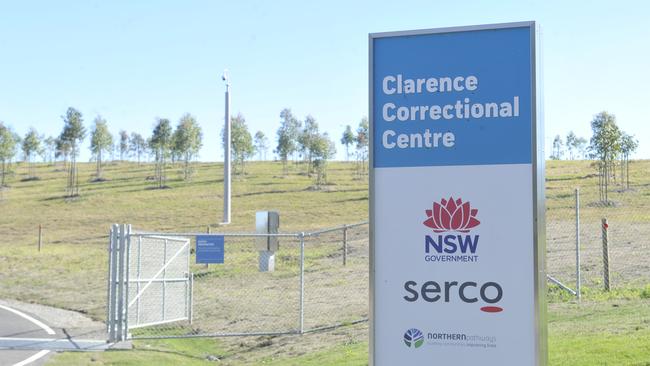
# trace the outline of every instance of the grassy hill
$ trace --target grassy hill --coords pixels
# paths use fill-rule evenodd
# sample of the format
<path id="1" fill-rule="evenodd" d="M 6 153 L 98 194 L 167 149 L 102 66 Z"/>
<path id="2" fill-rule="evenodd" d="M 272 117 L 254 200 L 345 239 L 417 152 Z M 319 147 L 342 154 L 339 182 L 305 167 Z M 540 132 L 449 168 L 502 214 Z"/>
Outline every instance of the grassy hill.
<path id="1" fill-rule="evenodd" d="M 99 320 L 105 316 L 107 234 L 111 223 L 131 223 L 135 229 L 158 231 L 205 231 L 209 225 L 213 231 L 253 231 L 256 210 L 276 210 L 281 213 L 281 231 L 305 231 L 361 221 L 367 218 L 367 176 L 356 175 L 354 163 L 333 162 L 328 169 L 328 186 L 314 187 L 313 179 L 304 174 L 304 165 L 292 165 L 288 176 L 283 176 L 281 163 L 268 162 L 248 164 L 245 174 L 234 179 L 232 224 L 221 228 L 223 181 L 221 164 L 196 164 L 196 173 L 190 182 L 180 181 L 180 168 L 168 169 L 169 189 L 155 189 L 155 183 L 146 179 L 154 173 L 152 165 L 123 162 L 106 165 L 105 182 L 91 182 L 95 164 L 80 164 L 81 198 L 71 200 L 64 198 L 66 177 L 60 166 L 37 165 L 38 180 L 25 180 L 27 168 L 19 164 L 0 200 L 0 297 L 44 304 L 79 311 Z M 650 289 L 646 289 L 648 272 L 646 268 L 650 218 L 650 161 L 633 162 L 631 172 L 632 190 L 614 185 L 610 198 L 618 204 L 613 209 L 598 207 L 595 170 L 585 161 L 547 163 L 547 220 L 558 249 L 549 244 L 549 266 L 566 261 L 557 271 L 569 277 L 571 253 L 564 250 L 571 242 L 573 189 L 581 186 L 584 223 L 596 236 L 599 230 L 588 227 L 604 214 L 631 237 L 620 258 L 635 264 L 630 272 L 621 271 L 621 280 L 638 279 L 610 294 L 592 290 L 580 305 L 573 303 L 561 292 L 552 292 L 550 310 L 550 343 L 552 364 L 589 365 L 650 365 Z M 102 354 L 65 354 L 54 357 L 53 364 L 141 364 L 146 361 L 161 364 L 203 364 L 206 355 L 219 355 L 225 364 L 363 364 L 367 362 L 367 343 L 362 336 L 368 329 L 363 324 L 331 332 L 295 337 L 153 341 L 138 341 L 134 352 L 109 352 Z M 587 261 L 593 288 L 598 285 L 597 255 Z M 36 248 L 39 223 L 44 227 L 44 245 L 40 254 Z M 588 240 L 586 250 L 598 249 L 598 240 Z"/>

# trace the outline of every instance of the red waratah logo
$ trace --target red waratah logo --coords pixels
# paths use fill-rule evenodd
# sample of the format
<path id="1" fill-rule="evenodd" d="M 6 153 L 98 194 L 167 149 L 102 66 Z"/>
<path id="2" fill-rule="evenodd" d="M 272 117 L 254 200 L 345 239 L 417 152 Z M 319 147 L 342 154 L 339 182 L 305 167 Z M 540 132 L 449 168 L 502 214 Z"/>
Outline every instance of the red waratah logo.
<path id="1" fill-rule="evenodd" d="M 448 231 L 469 232 L 469 229 L 473 228 L 479 225 L 480 221 L 475 218 L 479 210 L 471 208 L 470 202 L 464 202 L 459 198 L 455 200 L 451 197 L 447 200 L 442 198 L 440 202 L 434 202 L 431 210 L 426 210 L 427 219 L 423 222 L 425 226 L 432 228 L 434 232 L 438 233 Z"/>

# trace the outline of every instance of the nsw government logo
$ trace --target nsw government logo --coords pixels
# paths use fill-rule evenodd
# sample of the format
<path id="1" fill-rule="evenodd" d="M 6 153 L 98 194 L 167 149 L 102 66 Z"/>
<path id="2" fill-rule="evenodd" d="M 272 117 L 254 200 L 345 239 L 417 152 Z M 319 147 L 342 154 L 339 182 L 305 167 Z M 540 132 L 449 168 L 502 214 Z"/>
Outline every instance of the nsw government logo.
<path id="1" fill-rule="evenodd" d="M 438 202 L 433 202 L 432 208 L 425 210 L 427 217 L 423 224 L 431 229 L 435 235 L 425 235 L 424 239 L 425 255 L 425 261 L 430 262 L 477 262 L 479 257 L 476 253 L 479 241 L 479 235 L 471 235 L 470 231 L 481 224 L 477 217 L 478 209 L 472 208 L 469 201 L 464 202 L 461 198 L 448 197 L 449 199 L 442 199 Z"/>
<path id="2" fill-rule="evenodd" d="M 424 337 L 421 331 L 415 328 L 411 328 L 404 333 L 404 342 L 408 348 L 418 348 L 422 346 L 424 342 Z"/>

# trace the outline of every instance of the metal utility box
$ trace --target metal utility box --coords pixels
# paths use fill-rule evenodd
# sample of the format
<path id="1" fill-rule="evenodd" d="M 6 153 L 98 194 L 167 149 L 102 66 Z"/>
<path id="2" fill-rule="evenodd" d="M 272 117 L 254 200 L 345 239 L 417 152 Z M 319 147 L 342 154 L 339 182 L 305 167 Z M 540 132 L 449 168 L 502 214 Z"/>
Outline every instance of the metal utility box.
<path id="1" fill-rule="evenodd" d="M 256 237 L 256 248 L 259 253 L 259 272 L 270 272 L 274 271 L 275 259 L 275 253 L 279 248 L 279 242 L 278 237 L 264 236 Z M 256 233 L 261 234 L 277 234 L 279 227 L 279 213 L 272 211 L 261 211 L 256 213 Z"/>
<path id="2" fill-rule="evenodd" d="M 272 211 L 261 211 L 256 213 L 256 233 L 261 234 L 277 234 L 279 229 L 279 216 L 278 212 Z M 269 251 L 274 252 L 279 249 L 279 242 L 278 237 L 256 237 L 256 249 L 259 251 Z"/>

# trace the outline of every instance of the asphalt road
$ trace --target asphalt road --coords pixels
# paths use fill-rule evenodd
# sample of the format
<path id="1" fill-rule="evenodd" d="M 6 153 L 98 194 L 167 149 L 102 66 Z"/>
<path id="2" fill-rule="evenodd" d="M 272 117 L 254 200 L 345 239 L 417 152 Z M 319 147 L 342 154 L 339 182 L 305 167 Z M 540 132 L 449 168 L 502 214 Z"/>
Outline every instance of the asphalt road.
<path id="1" fill-rule="evenodd" d="M 42 365 L 51 353 L 50 351 L 43 351 L 38 349 L 32 350 L 15 350 L 7 349 L 2 346 L 2 339 L 29 339 L 52 338 L 56 336 L 54 331 L 32 314 L 28 314 L 15 309 L 0 305 L 0 366 L 4 366 L 15 365 L 20 366 L 29 365 L 31 366 Z M 19 315 L 22 314 L 30 318 Z"/>

